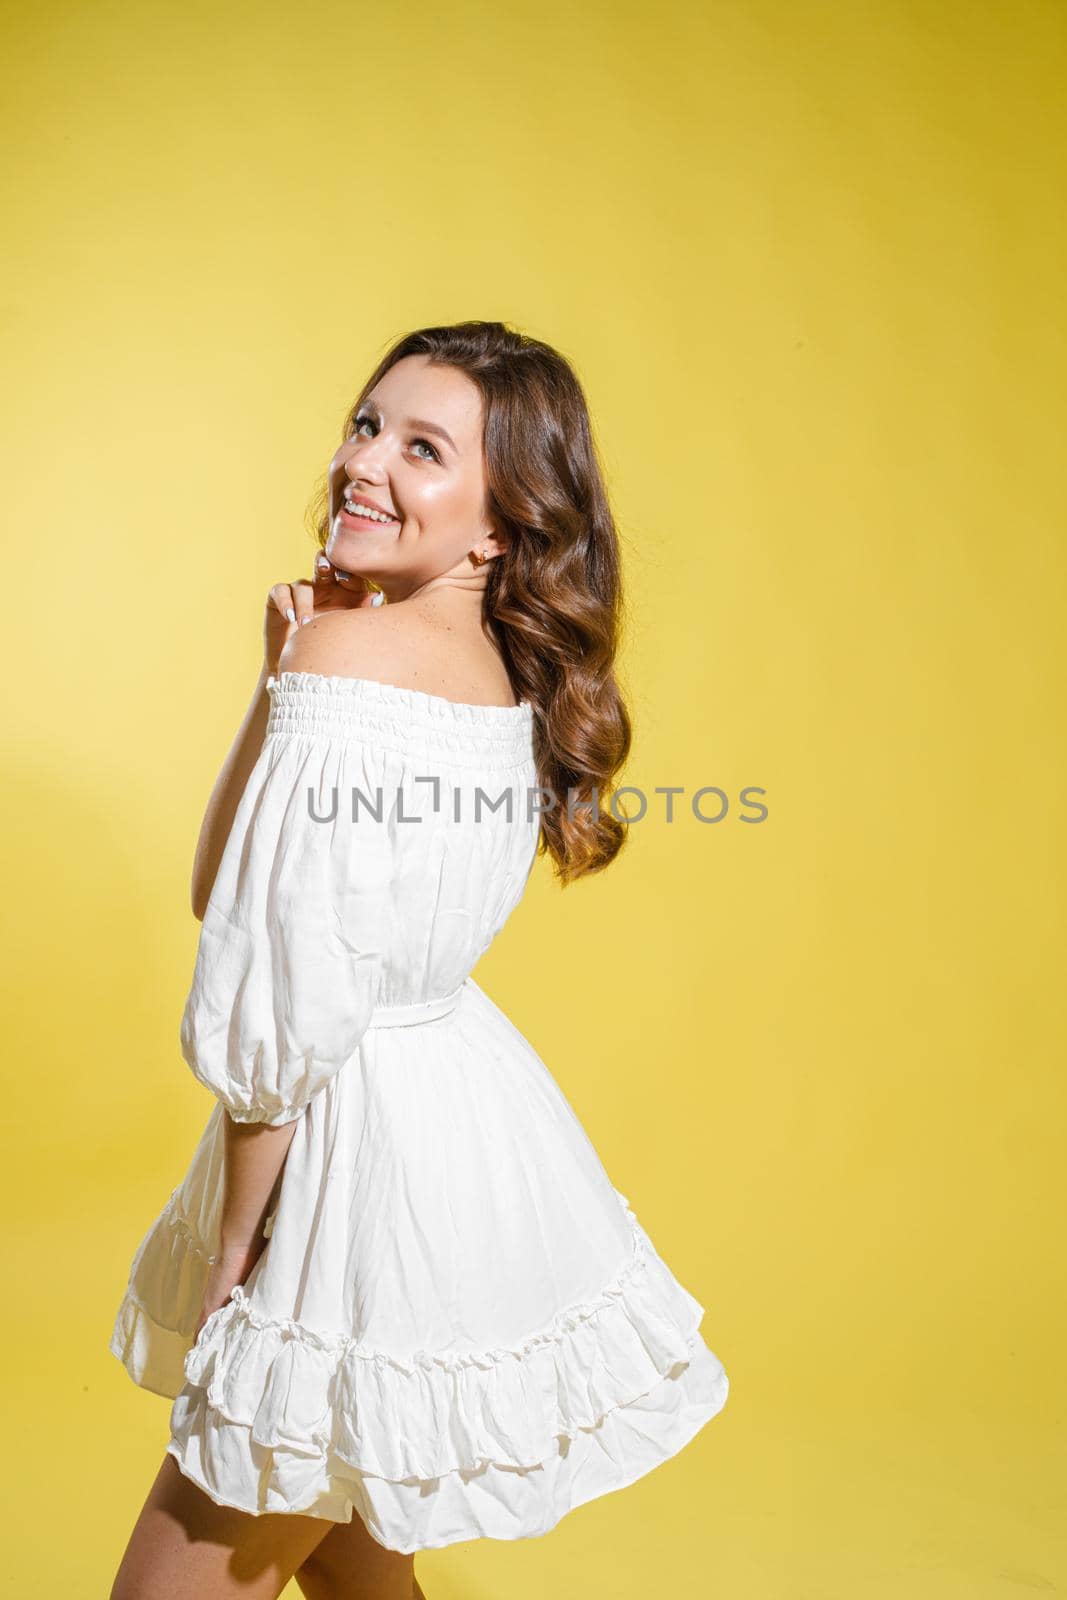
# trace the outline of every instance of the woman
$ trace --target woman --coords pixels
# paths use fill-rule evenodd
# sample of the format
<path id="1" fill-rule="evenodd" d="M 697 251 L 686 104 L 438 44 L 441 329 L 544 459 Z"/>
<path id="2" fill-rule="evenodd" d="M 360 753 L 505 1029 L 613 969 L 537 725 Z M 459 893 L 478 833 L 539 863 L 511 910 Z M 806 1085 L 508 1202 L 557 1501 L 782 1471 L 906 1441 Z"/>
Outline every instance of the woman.
<path id="1" fill-rule="evenodd" d="M 278 1596 L 292 1575 L 309 1600 L 398 1600 L 419 1594 L 413 1552 L 476 1537 L 515 1539 L 545 1533 L 571 1508 L 631 1482 L 679 1450 L 726 1403 L 727 1375 L 698 1332 L 704 1310 L 663 1264 L 535 1050 L 468 975 L 520 899 L 537 853 L 550 855 L 563 885 L 611 863 L 626 837 L 608 804 L 611 781 L 628 753 L 631 727 L 612 672 L 619 616 L 619 553 L 580 385 L 556 351 L 494 322 L 425 329 L 401 340 L 380 363 L 350 414 L 322 491 L 315 577 L 270 591 L 262 672 L 207 809 L 195 858 L 192 902 L 203 927 L 180 1033 L 185 1061 L 217 1101 L 186 1176 L 140 1244 L 110 1344 L 137 1383 L 174 1399 L 168 1448 L 117 1575 L 111 1600 Z"/>

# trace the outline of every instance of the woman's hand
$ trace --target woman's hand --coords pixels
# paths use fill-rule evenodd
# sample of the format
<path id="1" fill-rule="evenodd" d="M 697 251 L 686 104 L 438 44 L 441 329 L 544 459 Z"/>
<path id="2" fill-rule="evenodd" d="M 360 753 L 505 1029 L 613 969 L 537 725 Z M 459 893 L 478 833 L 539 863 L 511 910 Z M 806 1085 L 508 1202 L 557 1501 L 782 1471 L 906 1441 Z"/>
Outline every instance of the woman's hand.
<path id="1" fill-rule="evenodd" d="M 208 1317 L 227 1302 L 234 1286 L 245 1283 L 258 1259 L 269 1242 L 267 1238 L 259 1237 L 245 1250 L 220 1250 L 211 1266 L 203 1294 L 200 1314 L 194 1333 L 194 1341 L 198 1337 Z"/>
<path id="2" fill-rule="evenodd" d="M 268 595 L 264 623 L 264 650 L 265 668 L 268 673 L 275 674 L 283 647 L 299 627 L 312 620 L 315 615 L 334 610 L 346 610 L 380 603 L 366 579 L 335 567 L 321 550 L 316 556 L 314 578 L 273 585 Z"/>

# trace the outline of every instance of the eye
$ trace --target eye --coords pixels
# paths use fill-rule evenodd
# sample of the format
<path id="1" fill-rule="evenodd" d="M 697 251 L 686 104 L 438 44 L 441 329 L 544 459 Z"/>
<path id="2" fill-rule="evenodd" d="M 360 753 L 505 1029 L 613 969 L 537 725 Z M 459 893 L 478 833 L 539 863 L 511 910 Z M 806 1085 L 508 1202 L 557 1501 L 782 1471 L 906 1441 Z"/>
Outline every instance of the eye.
<path id="1" fill-rule="evenodd" d="M 351 437 L 358 436 L 361 428 L 368 425 L 373 431 L 372 435 L 377 432 L 377 426 L 373 418 L 368 416 L 359 416 L 354 422 Z M 418 437 L 413 442 L 413 446 L 424 445 L 431 453 L 432 459 L 440 463 L 441 459 L 439 454 L 435 447 L 426 440 Z M 425 456 L 417 459 L 427 459 Z"/>

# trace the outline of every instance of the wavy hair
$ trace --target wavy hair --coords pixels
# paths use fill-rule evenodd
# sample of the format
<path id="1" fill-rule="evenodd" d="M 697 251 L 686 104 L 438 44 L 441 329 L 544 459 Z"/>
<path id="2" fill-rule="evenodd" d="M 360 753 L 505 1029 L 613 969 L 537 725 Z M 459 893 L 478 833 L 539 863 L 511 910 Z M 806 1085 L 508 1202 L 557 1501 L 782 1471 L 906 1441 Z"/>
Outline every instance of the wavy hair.
<path id="1" fill-rule="evenodd" d="M 389 349 L 346 414 L 341 442 L 350 437 L 359 407 L 388 370 L 404 357 L 417 354 L 464 371 L 482 393 L 488 510 L 507 540 L 505 550 L 488 565 L 482 622 L 501 651 L 516 697 L 531 702 L 539 783 L 549 790 L 537 851 L 551 854 L 561 886 L 610 864 L 625 842 L 629 820 L 609 806 L 613 780 L 631 750 L 631 723 L 614 670 L 622 616 L 619 542 L 582 388 L 569 362 L 550 346 L 493 320 L 424 328 L 403 336 Z M 325 476 L 308 510 L 311 531 L 324 549 L 329 535 L 329 476 Z"/>

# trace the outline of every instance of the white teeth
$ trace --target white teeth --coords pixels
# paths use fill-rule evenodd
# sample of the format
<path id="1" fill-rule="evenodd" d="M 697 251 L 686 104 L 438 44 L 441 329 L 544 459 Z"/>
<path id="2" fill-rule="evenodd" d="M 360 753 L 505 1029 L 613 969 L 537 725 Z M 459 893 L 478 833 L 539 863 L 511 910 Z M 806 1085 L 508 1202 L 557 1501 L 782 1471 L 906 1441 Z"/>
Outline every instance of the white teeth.
<path id="1" fill-rule="evenodd" d="M 356 515 L 381 522 L 389 522 L 396 519 L 372 510 L 367 507 L 353 503 L 346 498 L 344 502 L 345 509 Z"/>

